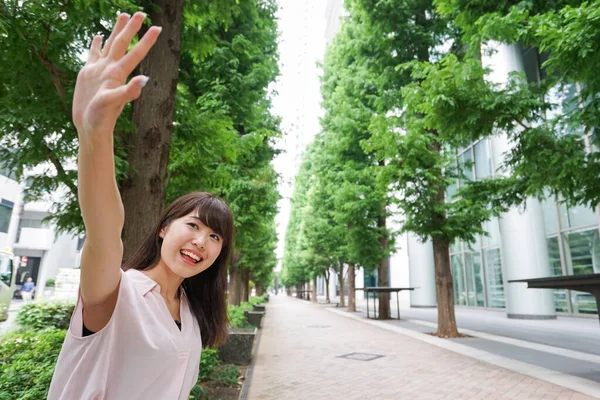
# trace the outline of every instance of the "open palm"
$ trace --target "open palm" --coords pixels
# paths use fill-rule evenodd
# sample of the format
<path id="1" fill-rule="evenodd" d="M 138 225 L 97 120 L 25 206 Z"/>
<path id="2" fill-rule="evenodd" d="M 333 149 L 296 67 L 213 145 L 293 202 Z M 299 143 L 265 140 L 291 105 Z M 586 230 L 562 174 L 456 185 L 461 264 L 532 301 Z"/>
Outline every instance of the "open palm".
<path id="1" fill-rule="evenodd" d="M 145 76 L 137 76 L 126 83 L 127 78 L 146 55 L 157 39 L 161 31 L 161 27 L 151 27 L 137 44 L 128 53 L 127 50 L 132 40 L 141 27 L 146 15 L 142 13 L 136 13 L 131 17 L 126 14 L 121 14 L 118 18 L 112 33 L 102 49 L 102 36 L 95 36 L 91 45 L 87 62 L 78 74 L 73 101 L 73 121 L 80 135 L 112 134 L 117 119 L 125 104 L 138 98 L 141 93 L 142 88 L 147 82 L 149 78 Z"/>

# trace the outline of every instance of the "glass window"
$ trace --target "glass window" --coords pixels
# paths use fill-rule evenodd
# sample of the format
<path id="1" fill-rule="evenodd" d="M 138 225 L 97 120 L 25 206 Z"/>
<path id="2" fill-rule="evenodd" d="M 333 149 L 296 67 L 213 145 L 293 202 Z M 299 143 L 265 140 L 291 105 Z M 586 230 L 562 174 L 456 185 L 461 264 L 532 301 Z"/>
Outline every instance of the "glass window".
<path id="1" fill-rule="evenodd" d="M 483 229 L 489 234 L 482 236 L 482 247 L 500 247 L 500 234 L 499 223 L 498 219 L 495 217 L 490 220 L 484 223 Z"/>
<path id="2" fill-rule="evenodd" d="M 460 305 L 466 305 L 467 293 L 464 284 L 464 271 L 462 258 L 462 254 L 457 255 L 451 255 L 451 261 L 453 280 L 455 304 Z"/>
<path id="3" fill-rule="evenodd" d="M 593 210 L 585 206 L 580 205 L 568 209 L 567 214 L 569 223 L 569 227 L 573 228 L 593 225 L 597 225 L 598 218 Z"/>
<path id="4" fill-rule="evenodd" d="M 543 213 L 545 230 L 546 234 L 550 234 L 558 232 L 559 228 L 558 223 L 556 212 L 556 202 L 551 198 L 546 198 L 541 204 Z"/>
<path id="5" fill-rule="evenodd" d="M 552 237 L 548 237 L 547 240 L 549 260 L 551 269 L 551 276 L 559 276 L 563 275 L 562 267 L 561 263 L 559 245 L 558 239 L 557 235 Z"/>
<path id="6" fill-rule="evenodd" d="M 0 204 L 0 232 L 7 233 L 10 222 L 12 212 L 12 208 L 7 206 L 3 204 Z"/>
<path id="7" fill-rule="evenodd" d="M 467 275 L 467 285 L 469 296 L 469 305 L 482 307 L 486 304 L 484 302 L 483 285 L 482 283 L 481 252 L 473 252 L 465 254 L 465 259 Z"/>
<path id="8" fill-rule="evenodd" d="M 463 185 L 465 181 L 473 180 L 473 159 L 470 147 L 463 153 L 459 157 L 459 171 L 465 176 L 459 180 L 459 185 Z"/>
<path id="9" fill-rule="evenodd" d="M 452 182 L 447 188 L 447 197 L 446 201 L 448 202 L 452 202 L 455 198 L 457 193 L 458 187 L 458 179 L 452 178 L 451 177 Z M 456 160 L 454 160 L 450 166 L 448 168 L 448 175 L 452 174 L 456 175 L 457 171 L 457 167 Z"/>
<path id="10" fill-rule="evenodd" d="M 549 261 L 552 276 L 559 276 L 563 275 L 562 266 L 560 255 L 558 236 L 547 237 Z M 566 289 L 556 289 L 553 294 L 555 306 L 555 310 L 559 312 L 568 312 L 567 298 Z"/>
<path id="11" fill-rule="evenodd" d="M 475 306 L 475 292 L 473 272 L 473 253 L 470 252 L 465 254 L 465 265 L 466 281 L 467 305 L 471 306 Z"/>
<path id="12" fill-rule="evenodd" d="M 476 299 L 476 305 L 480 307 L 484 307 L 485 305 L 484 293 L 483 288 L 482 267 L 481 252 L 473 253 L 473 265 L 475 285 Z"/>
<path id="13" fill-rule="evenodd" d="M 11 257 L 4 255 L 0 255 L 0 281 L 4 282 L 5 285 L 10 286 L 12 280 L 13 270 L 13 266 Z"/>
<path id="14" fill-rule="evenodd" d="M 461 241 L 458 239 L 456 239 L 450 246 L 450 252 L 451 254 L 458 253 L 462 251 L 462 241 Z"/>
<path id="15" fill-rule="evenodd" d="M 454 180 L 452 181 L 455 182 L 448 186 L 447 191 L 447 200 L 448 202 L 452 202 L 455 198 L 457 193 L 457 186 L 458 188 L 457 180 Z"/>
<path id="16" fill-rule="evenodd" d="M 484 262 L 486 277 L 486 288 L 488 307 L 495 308 L 505 308 L 505 300 L 500 249 L 496 248 L 497 249 L 488 249 L 483 251 L 484 257 Z"/>
<path id="17" fill-rule="evenodd" d="M 476 251 L 480 250 L 481 246 L 481 240 L 479 235 L 476 235 L 475 238 L 474 242 L 471 243 L 465 242 L 465 249 L 467 249 L 471 251 Z"/>
<path id="18" fill-rule="evenodd" d="M 570 291 L 571 297 L 571 302 L 574 312 L 578 313 L 589 314 L 597 314 L 597 306 L 595 296 L 589 293 L 576 291 Z"/>
<path id="19" fill-rule="evenodd" d="M 484 139 L 477 143 L 474 147 L 475 167 L 475 171 L 476 179 L 481 180 L 493 176 L 492 157 L 491 153 L 488 139 Z"/>
<path id="20" fill-rule="evenodd" d="M 564 234 L 566 246 L 566 253 L 567 270 L 568 274 L 578 275 L 596 273 L 600 272 L 600 245 L 598 229 L 593 229 L 585 231 L 573 232 Z"/>
<path id="21" fill-rule="evenodd" d="M 16 175 L 14 172 L 7 168 L 1 165 L 0 166 L 0 175 L 7 177 L 15 181 L 17 180 Z"/>
<path id="22" fill-rule="evenodd" d="M 558 115 L 571 114 L 576 111 L 579 106 L 578 103 L 579 98 L 577 86 L 576 84 L 569 84 L 559 83 L 553 87 L 548 91 L 547 98 L 548 102 L 555 105 L 553 109 L 546 112 L 548 118 L 552 118 Z M 568 134 L 573 134 L 579 136 L 583 136 L 585 133 L 584 129 L 581 125 L 567 124 L 561 124 L 562 126 L 561 133 L 565 135 Z"/>

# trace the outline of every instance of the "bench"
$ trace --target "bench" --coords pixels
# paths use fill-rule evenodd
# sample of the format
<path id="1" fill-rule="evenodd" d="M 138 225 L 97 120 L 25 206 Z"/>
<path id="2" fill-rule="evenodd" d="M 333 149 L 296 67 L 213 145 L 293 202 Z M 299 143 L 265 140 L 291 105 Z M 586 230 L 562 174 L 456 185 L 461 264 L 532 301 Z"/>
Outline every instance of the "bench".
<path id="1" fill-rule="evenodd" d="M 367 310 L 367 318 L 370 318 L 369 300 L 368 296 L 369 292 L 374 293 L 390 293 L 395 292 L 397 299 L 397 319 L 400 320 L 399 296 L 399 292 L 402 291 L 407 290 L 411 291 L 417 289 L 413 287 L 367 287 L 365 288 L 356 288 L 355 291 L 364 290 L 366 296 Z M 377 319 L 377 311 L 376 307 L 375 296 L 373 296 L 373 303 L 374 317 L 371 319 Z M 390 298 L 391 301 L 391 295 Z"/>
<path id="2" fill-rule="evenodd" d="M 527 288 L 556 289 L 565 289 L 586 292 L 594 295 L 596 299 L 597 311 L 600 304 L 600 273 L 594 274 L 577 275 L 561 276 L 557 276 L 515 280 L 509 280 L 508 283 L 527 283 Z"/>

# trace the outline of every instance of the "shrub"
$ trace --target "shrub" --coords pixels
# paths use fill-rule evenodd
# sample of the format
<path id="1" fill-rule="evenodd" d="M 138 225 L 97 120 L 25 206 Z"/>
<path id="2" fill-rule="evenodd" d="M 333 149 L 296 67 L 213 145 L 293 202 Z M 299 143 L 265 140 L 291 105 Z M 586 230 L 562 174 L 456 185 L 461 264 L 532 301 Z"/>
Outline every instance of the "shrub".
<path id="1" fill-rule="evenodd" d="M 237 365 L 229 364 L 223 364 L 218 366 L 214 369 L 212 374 L 208 378 L 208 385 L 214 387 L 216 386 L 221 387 L 237 387 L 239 383 L 238 382 L 241 373 L 240 369 Z"/>
<path id="2" fill-rule="evenodd" d="M 234 386 L 229 383 L 232 381 L 232 373 L 230 372 L 222 378 L 219 376 L 225 371 L 230 371 L 227 369 L 222 369 L 228 365 L 222 365 L 219 359 L 217 349 L 210 348 L 203 350 L 200 365 L 200 370 L 198 382 L 192 389 L 189 399 L 194 400 L 202 400 L 210 398 L 209 394 L 205 388 L 200 384 L 204 383 L 213 384 L 218 384 L 221 382 L 227 382 L 227 386 Z M 235 381 L 237 385 L 237 378 L 239 375 L 239 368 L 238 370 Z"/>
<path id="3" fill-rule="evenodd" d="M 53 278 L 51 278 L 46 281 L 46 287 L 55 287 L 55 279 Z"/>
<path id="4" fill-rule="evenodd" d="M 261 304 L 265 302 L 266 298 L 263 294 L 262 296 L 254 296 L 250 298 L 250 304 Z"/>
<path id="5" fill-rule="evenodd" d="M 248 324 L 245 318 L 244 311 L 249 308 L 246 308 L 239 306 L 233 306 L 229 305 L 228 308 L 228 312 L 229 320 L 231 327 L 236 328 L 243 328 L 249 325 Z"/>
<path id="6" fill-rule="evenodd" d="M 199 382 L 205 381 L 215 368 L 221 364 L 221 362 L 218 356 L 218 349 L 209 348 L 207 349 L 203 349 L 200 364 Z"/>
<path id="7" fill-rule="evenodd" d="M 253 305 L 249 302 L 241 302 L 240 306 L 236 306 L 230 305 L 228 307 L 228 314 L 231 327 L 236 328 L 244 328 L 249 326 L 245 318 L 244 311 L 253 311 Z"/>
<path id="8" fill-rule="evenodd" d="M 4 336 L 0 345 L 0 400 L 46 400 L 56 361 L 63 343 L 66 331 L 57 329 L 49 329 L 42 331 L 30 331 L 22 333 L 15 333 Z"/>
<path id="9" fill-rule="evenodd" d="M 49 302 L 34 302 L 25 304 L 18 313 L 17 320 L 21 326 L 35 330 L 39 330 L 49 328 L 67 329 L 69 325 L 70 319 L 74 309 L 75 303 L 66 301 L 51 301 Z"/>
<path id="10" fill-rule="evenodd" d="M 206 399 L 206 395 L 209 393 L 199 384 L 196 384 L 192 389 L 189 398 L 191 400 L 201 400 Z"/>

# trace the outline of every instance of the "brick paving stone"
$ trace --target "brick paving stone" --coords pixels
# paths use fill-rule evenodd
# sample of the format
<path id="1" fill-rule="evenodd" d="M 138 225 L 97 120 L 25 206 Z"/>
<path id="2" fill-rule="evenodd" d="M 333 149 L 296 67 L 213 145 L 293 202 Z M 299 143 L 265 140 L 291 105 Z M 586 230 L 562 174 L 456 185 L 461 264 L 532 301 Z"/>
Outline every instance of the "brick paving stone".
<path id="1" fill-rule="evenodd" d="M 249 400 L 312 399 L 342 400 L 365 399 L 557 399 L 584 400 L 592 397 L 543 381 L 523 375 L 452 352 L 398 333 L 389 331 L 329 312 L 324 307 L 283 295 L 271 297 L 267 306 L 248 396 Z M 352 353 L 364 353 L 384 356 L 368 361 L 340 357 Z"/>

